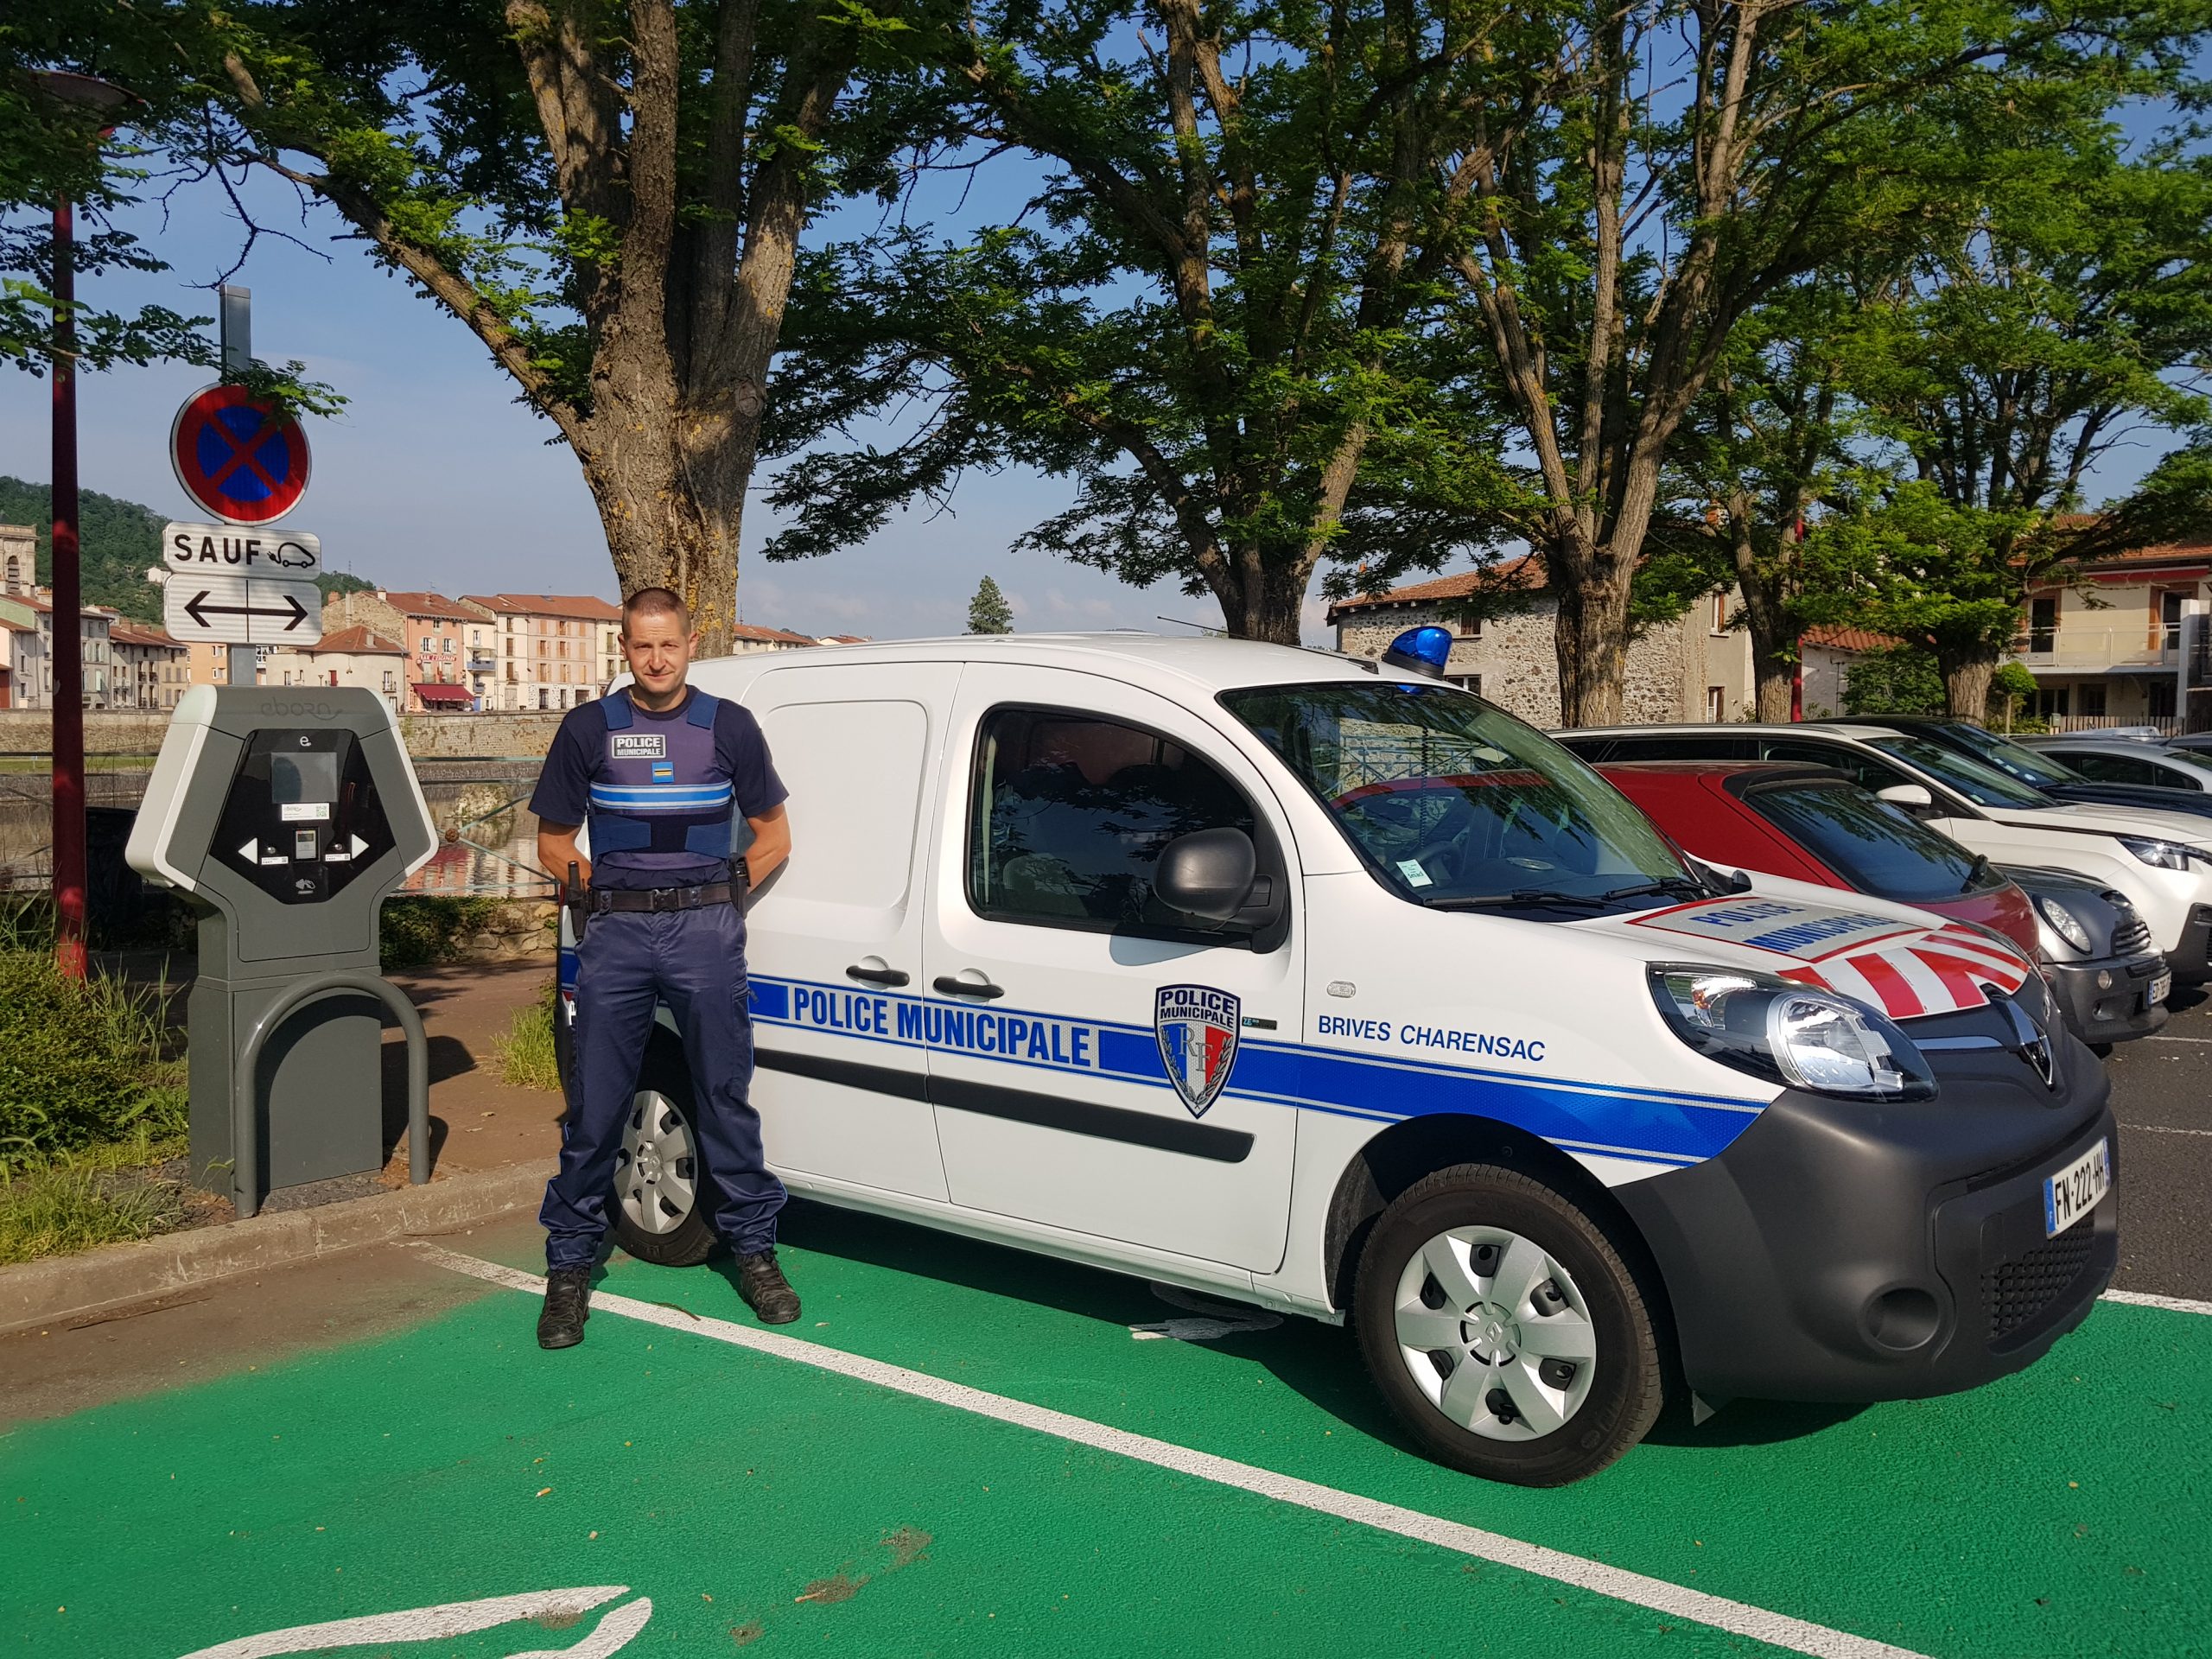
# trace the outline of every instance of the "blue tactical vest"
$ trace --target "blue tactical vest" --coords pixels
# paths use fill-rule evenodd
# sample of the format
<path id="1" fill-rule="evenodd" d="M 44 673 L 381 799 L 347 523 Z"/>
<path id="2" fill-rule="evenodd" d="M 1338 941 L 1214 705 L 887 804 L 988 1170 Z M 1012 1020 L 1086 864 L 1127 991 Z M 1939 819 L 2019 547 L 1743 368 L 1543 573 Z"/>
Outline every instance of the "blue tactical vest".
<path id="1" fill-rule="evenodd" d="M 600 702 L 607 729 L 606 747 L 589 780 L 588 824 L 593 860 L 613 868 L 647 871 L 696 867 L 702 860 L 728 860 L 733 851 L 734 790 L 731 779 L 717 764 L 714 728 L 720 700 L 694 689 L 682 718 L 640 721 L 626 690 L 610 694 Z"/>

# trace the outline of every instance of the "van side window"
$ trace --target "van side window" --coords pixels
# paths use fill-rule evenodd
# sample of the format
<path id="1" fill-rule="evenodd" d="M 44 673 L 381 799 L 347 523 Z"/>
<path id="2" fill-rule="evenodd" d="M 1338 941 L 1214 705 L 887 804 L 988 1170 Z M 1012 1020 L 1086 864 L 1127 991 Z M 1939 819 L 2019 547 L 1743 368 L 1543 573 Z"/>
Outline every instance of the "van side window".
<path id="1" fill-rule="evenodd" d="M 1191 922 L 1153 897 L 1152 876 L 1160 849 L 1178 836 L 1207 828 L 1232 827 L 1255 834 L 1254 814 L 1240 793 L 1217 770 L 1172 741 L 1136 727 L 1067 711 L 1003 707 L 987 715 L 979 736 L 968 860 L 969 895 L 977 913 L 998 919 L 1095 931 L 1184 933 Z"/>

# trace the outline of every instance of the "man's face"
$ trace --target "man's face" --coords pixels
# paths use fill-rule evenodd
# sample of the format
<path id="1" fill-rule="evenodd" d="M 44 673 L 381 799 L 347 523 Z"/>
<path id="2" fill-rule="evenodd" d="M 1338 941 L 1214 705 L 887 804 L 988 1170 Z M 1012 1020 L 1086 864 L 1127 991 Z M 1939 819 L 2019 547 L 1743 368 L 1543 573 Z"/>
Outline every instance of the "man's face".
<path id="1" fill-rule="evenodd" d="M 628 666 L 639 685 L 652 697 L 671 695 L 682 687 L 698 645 L 698 634 L 688 631 L 685 622 L 672 612 L 649 612 L 629 616 L 621 639 Z"/>

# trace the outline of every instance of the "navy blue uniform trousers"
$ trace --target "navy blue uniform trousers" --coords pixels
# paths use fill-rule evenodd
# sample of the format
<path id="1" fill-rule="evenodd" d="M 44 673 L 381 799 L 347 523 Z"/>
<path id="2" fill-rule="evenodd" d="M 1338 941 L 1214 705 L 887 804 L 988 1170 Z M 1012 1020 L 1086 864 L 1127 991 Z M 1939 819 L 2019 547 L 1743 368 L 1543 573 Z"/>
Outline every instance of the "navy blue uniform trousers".
<path id="1" fill-rule="evenodd" d="M 746 923 L 737 906 L 721 904 L 659 912 L 612 912 L 591 917 L 581 946 L 575 1000 L 574 1073 L 557 1173 L 549 1184 L 540 1217 L 548 1232 L 547 1261 L 550 1268 L 589 1266 L 610 1224 L 616 1166 L 658 1002 L 667 1004 L 679 1029 L 695 1095 L 695 1183 L 717 1235 L 741 1255 L 770 1248 L 785 1190 L 765 1166 L 759 1117 L 747 1099 L 754 1062 L 745 963 Z"/>

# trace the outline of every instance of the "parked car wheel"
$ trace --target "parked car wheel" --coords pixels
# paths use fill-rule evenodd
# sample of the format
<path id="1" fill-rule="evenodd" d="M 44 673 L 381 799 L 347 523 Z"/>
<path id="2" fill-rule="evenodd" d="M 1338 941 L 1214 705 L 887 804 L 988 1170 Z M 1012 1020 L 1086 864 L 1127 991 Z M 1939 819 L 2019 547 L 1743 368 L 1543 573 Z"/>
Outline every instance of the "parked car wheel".
<path id="1" fill-rule="evenodd" d="M 619 1246 L 637 1259 L 664 1266 L 691 1266 L 705 1261 L 715 1241 L 700 1198 L 704 1180 L 696 1129 L 696 1098 L 688 1069 L 674 1045 L 656 1038 L 648 1046 L 617 1163 L 615 1236 Z"/>
<path id="2" fill-rule="evenodd" d="M 1399 1197 L 1379 1218 L 1362 1254 L 1354 1294 L 1354 1323 L 1370 1375 L 1402 1425 L 1439 1461 L 1487 1478 L 1529 1486 L 1561 1486 L 1601 1471 L 1643 1438 L 1660 1413 L 1663 1392 L 1660 1347 L 1648 1296 L 1601 1225 L 1571 1197 L 1516 1170 L 1465 1164 L 1431 1173 Z"/>

